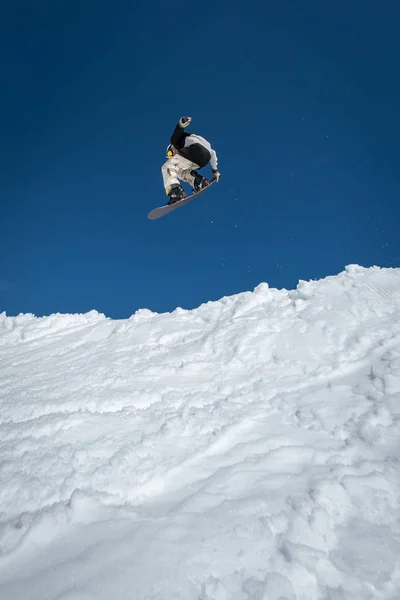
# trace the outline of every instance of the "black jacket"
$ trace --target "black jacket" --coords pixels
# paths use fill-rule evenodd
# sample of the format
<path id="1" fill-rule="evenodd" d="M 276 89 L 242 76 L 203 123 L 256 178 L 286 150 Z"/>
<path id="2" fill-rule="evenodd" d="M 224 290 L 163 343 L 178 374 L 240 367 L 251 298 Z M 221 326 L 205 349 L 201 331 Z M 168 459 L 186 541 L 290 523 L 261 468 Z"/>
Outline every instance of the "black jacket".
<path id="1" fill-rule="evenodd" d="M 170 139 L 171 143 L 177 150 L 180 155 L 195 163 L 200 169 L 211 162 L 211 167 L 213 170 L 217 170 L 217 157 L 215 152 L 208 141 L 197 134 L 188 132 L 178 123 Z"/>

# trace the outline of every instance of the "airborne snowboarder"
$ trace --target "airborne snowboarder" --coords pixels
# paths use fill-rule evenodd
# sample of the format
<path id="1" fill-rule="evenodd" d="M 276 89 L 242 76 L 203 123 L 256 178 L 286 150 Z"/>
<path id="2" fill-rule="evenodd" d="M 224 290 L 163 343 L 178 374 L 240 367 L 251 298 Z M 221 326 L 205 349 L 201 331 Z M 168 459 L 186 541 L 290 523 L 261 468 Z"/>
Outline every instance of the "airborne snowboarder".
<path id="1" fill-rule="evenodd" d="M 185 129 L 191 122 L 191 117 L 181 117 L 170 139 L 170 143 L 167 148 L 166 154 L 168 159 L 162 167 L 162 174 L 166 195 L 170 198 L 167 204 L 169 205 L 179 201 L 187 196 L 178 180 L 187 182 L 192 186 L 194 194 L 209 184 L 208 180 L 197 172 L 197 169 L 201 169 L 209 163 L 215 180 L 218 181 L 220 177 L 218 169 L 218 161 L 216 153 L 209 142 L 198 134 L 186 132 Z"/>

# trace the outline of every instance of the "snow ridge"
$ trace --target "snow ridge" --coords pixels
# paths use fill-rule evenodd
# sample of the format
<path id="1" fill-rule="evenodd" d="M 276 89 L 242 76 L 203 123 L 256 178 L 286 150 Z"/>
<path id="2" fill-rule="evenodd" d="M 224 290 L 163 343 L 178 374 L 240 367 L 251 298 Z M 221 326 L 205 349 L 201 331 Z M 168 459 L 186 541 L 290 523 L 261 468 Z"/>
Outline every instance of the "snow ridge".
<path id="1" fill-rule="evenodd" d="M 263 283 L 254 290 L 205 304 L 190 312 L 179 308 L 169 315 L 140 310 L 128 320 L 113 321 L 95 311 L 82 315 L 0 317 L 0 598 L 65 600 L 146 599 L 248 600 L 265 599 L 391 599 L 400 598 L 400 269 L 365 268 L 351 264 L 341 274 L 318 281 L 300 282 L 295 291 L 276 290 Z"/>

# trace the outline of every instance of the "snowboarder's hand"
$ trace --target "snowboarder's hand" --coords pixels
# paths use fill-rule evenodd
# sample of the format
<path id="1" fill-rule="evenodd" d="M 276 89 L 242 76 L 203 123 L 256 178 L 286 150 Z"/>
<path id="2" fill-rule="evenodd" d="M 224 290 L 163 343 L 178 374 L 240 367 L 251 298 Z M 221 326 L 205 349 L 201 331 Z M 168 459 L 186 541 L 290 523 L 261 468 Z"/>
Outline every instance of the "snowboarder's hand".
<path id="1" fill-rule="evenodd" d="M 217 182 L 218 182 L 220 178 L 220 174 L 218 170 L 212 170 L 213 175 Z"/>
<path id="2" fill-rule="evenodd" d="M 183 128 L 186 128 L 190 123 L 192 119 L 190 118 L 192 117 L 181 117 L 179 121 L 179 125 Z"/>

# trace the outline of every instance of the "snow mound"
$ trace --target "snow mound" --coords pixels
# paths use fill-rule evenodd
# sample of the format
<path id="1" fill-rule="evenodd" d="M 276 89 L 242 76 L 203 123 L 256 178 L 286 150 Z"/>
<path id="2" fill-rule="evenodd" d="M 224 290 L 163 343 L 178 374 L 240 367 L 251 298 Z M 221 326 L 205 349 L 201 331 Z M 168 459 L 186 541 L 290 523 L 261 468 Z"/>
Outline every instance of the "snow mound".
<path id="1" fill-rule="evenodd" d="M 202 305 L 195 310 L 158 314 L 142 309 L 127 320 L 114 321 L 94 311 L 84 315 L 0 317 L 0 599 L 47 600 L 184 600 L 308 600 L 399 599 L 400 590 L 400 269 L 366 268 L 351 264 L 341 274 L 318 281 L 300 282 L 295 291 L 276 290 L 263 283 L 254 290 Z"/>

